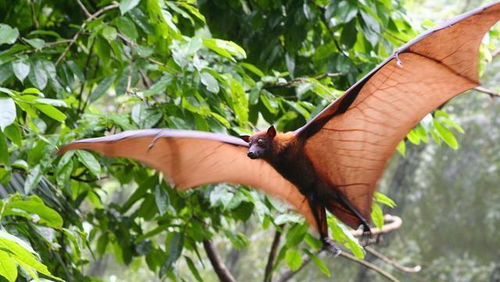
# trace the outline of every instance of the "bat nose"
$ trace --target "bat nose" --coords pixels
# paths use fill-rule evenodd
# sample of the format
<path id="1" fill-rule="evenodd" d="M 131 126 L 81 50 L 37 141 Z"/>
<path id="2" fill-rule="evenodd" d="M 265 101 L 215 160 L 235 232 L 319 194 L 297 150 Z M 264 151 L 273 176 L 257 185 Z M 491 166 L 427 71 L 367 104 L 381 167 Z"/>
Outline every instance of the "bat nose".
<path id="1" fill-rule="evenodd" d="M 248 157 L 252 159 L 253 159 L 257 158 L 257 154 L 255 152 L 249 151 L 247 154 Z"/>

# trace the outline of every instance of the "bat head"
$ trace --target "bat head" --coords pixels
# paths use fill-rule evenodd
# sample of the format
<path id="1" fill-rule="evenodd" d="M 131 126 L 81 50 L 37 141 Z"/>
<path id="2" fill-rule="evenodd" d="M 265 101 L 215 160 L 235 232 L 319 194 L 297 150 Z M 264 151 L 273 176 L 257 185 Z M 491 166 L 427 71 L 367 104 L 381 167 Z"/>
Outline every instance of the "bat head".
<path id="1" fill-rule="evenodd" d="M 276 135 L 276 130 L 273 125 L 266 131 L 262 131 L 255 134 L 251 136 L 246 135 L 240 137 L 245 141 L 249 143 L 249 148 L 247 154 L 249 158 L 254 159 L 264 158 L 272 154 L 273 140 Z"/>

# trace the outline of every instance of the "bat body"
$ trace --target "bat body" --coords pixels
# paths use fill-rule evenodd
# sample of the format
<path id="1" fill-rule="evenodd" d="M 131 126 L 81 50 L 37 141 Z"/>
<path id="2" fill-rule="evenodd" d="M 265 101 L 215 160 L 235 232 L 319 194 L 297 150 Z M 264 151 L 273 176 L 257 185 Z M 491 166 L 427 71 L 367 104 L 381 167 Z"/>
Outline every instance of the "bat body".
<path id="1" fill-rule="evenodd" d="M 180 189 L 187 189 L 205 184 L 228 183 L 251 186 L 278 197 L 292 205 L 320 235 L 324 245 L 334 252 L 339 252 L 328 238 L 326 210 L 332 213 L 343 222 L 354 229 L 362 225 L 365 231 L 369 231 L 368 223 L 374 191 L 387 162 L 397 145 L 424 116 L 457 95 L 478 85 L 478 67 L 479 47 L 482 37 L 500 18 L 500 1 L 457 17 L 425 33 L 404 46 L 350 88 L 341 96 L 305 125 L 293 132 L 277 133 L 273 126 L 266 131 L 240 138 L 203 132 L 167 129 L 150 129 L 124 132 L 110 136 L 76 141 L 61 148 L 60 153 L 77 149 L 89 149 L 110 157 L 124 157 L 136 159 L 162 172 L 171 183 Z"/>
<path id="2" fill-rule="evenodd" d="M 249 143 L 248 156 L 252 159 L 263 159 L 285 178 L 295 185 L 302 195 L 306 197 L 314 217 L 322 241 L 334 254 L 339 251 L 328 239 L 328 231 L 326 221 L 325 208 L 352 227 L 357 228 L 361 223 L 365 232 L 370 232 L 370 228 L 367 220 L 332 183 L 330 183 L 316 171 L 312 162 L 304 151 L 305 139 L 291 132 L 282 134 L 276 133 L 275 129 L 272 125 L 267 131 L 260 132 L 251 136 L 242 136 L 242 139 Z M 340 208 L 343 212 L 338 212 Z"/>

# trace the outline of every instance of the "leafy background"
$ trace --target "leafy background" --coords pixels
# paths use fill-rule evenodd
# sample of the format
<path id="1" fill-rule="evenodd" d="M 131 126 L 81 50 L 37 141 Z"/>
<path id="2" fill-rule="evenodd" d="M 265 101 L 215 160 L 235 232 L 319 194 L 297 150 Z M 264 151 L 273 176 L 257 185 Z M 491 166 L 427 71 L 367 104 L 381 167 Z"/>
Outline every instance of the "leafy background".
<path id="1" fill-rule="evenodd" d="M 407 40 L 440 20 L 481 5 L 481 0 L 457 4 L 453 1 L 264 1 L 178 1 L 148 0 L 98 1 L 24 0 L 14 3 L 0 0 L 0 277 L 8 281 L 40 277 L 72 281 L 101 280 L 207 280 L 217 280 L 203 249 L 203 242 L 213 243 L 231 273 L 239 280 L 262 280 L 269 248 L 276 229 L 284 234 L 272 270 L 275 279 L 300 268 L 307 259 L 314 262 L 301 270 L 294 279 L 374 280 L 383 278 L 352 262 L 316 254 L 320 244 L 301 219 L 283 204 L 245 187 L 215 185 L 180 193 L 171 188 L 155 172 L 131 160 L 103 158 L 83 150 L 56 156 L 57 147 L 79 138 L 99 136 L 125 130 L 158 127 L 193 129 L 238 135 L 274 124 L 282 131 L 292 130 L 302 125 Z M 398 148 L 400 155 L 395 156 L 381 184 L 382 191 L 394 198 L 398 206 L 389 212 L 403 216 L 406 225 L 375 248 L 402 264 L 423 266 L 421 274 L 405 274 L 367 253 L 366 260 L 405 280 L 493 280 L 500 271 L 498 251 L 491 248 L 500 245 L 496 232 L 500 222 L 499 199 L 498 101 L 476 91 L 461 97 L 424 120 Z M 500 33 L 497 27 L 488 34 L 481 50 L 481 70 L 485 87 L 498 90 L 498 41 Z M 331 229 L 345 249 L 361 258 L 366 255 L 346 228 L 331 217 Z M 372 213 L 374 224 L 383 224 L 381 211 Z M 391 202 L 379 195 L 375 212 L 380 202 Z"/>

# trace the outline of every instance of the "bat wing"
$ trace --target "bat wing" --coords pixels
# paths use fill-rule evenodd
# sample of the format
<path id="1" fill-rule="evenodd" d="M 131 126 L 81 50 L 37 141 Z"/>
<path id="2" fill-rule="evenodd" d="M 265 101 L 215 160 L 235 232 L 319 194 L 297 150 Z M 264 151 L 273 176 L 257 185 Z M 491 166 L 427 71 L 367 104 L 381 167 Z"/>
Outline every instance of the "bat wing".
<path id="1" fill-rule="evenodd" d="M 305 151 L 320 175 L 329 182 L 332 188 L 340 190 L 351 203 L 366 219 L 370 218 L 371 206 L 374 190 L 388 160 L 395 150 L 398 144 L 417 123 L 427 114 L 457 95 L 478 85 L 478 63 L 480 43 L 484 35 L 500 18 L 500 2 L 481 8 L 455 18 L 411 41 L 354 85 L 318 115 L 294 133 L 306 140 Z M 329 209 L 344 222 L 354 228 L 359 227 L 360 221 L 341 206 L 335 204 Z"/>
<path id="2" fill-rule="evenodd" d="M 142 162 L 161 172 L 179 189 L 186 189 L 206 184 L 226 183 L 252 186 L 277 197 L 289 203 L 300 213 L 305 216 L 310 225 L 317 229 L 308 202 L 295 186 L 284 178 L 264 160 L 252 160 L 246 156 L 248 144 L 239 138 L 224 135 L 193 131 L 166 129 L 149 129 L 145 130 L 127 131 L 114 135 L 105 137 L 80 140 L 60 148 L 59 155 L 71 150 L 82 149 L 92 150 L 109 157 L 122 157 L 131 158 Z"/>

